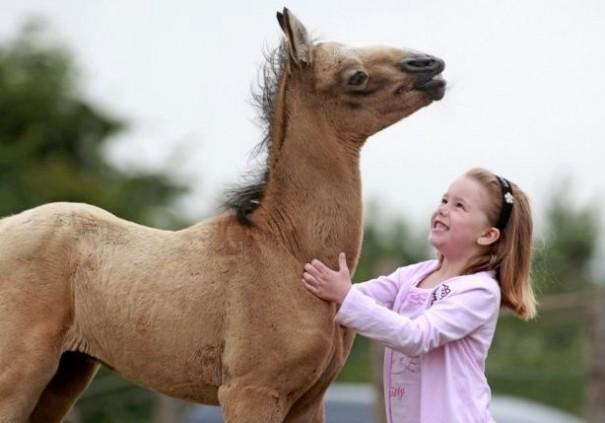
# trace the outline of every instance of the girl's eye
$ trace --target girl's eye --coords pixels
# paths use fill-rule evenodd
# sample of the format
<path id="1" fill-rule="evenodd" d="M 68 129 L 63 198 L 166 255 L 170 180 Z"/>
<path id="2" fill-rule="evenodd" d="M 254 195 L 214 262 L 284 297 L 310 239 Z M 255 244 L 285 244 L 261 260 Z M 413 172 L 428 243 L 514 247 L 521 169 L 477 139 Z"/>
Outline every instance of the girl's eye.
<path id="1" fill-rule="evenodd" d="M 447 204 L 447 199 L 443 198 L 441 200 L 441 204 Z"/>
<path id="2" fill-rule="evenodd" d="M 459 202 L 457 204 L 456 202 L 456 207 L 459 208 L 460 208 L 464 210 L 465 208 L 463 204 Z"/>

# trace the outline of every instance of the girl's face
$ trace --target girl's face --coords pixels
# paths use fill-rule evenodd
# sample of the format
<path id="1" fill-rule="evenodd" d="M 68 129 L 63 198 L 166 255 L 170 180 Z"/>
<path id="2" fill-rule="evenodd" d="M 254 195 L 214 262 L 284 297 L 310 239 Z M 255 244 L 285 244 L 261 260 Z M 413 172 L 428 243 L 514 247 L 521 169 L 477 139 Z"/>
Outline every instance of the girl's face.
<path id="1" fill-rule="evenodd" d="M 468 259 L 479 253 L 484 244 L 484 237 L 493 230 L 484 211 L 489 203 L 489 192 L 476 180 L 466 176 L 462 176 L 455 181 L 444 195 L 439 206 L 431 216 L 429 241 L 444 257 L 450 260 L 463 259 Z"/>

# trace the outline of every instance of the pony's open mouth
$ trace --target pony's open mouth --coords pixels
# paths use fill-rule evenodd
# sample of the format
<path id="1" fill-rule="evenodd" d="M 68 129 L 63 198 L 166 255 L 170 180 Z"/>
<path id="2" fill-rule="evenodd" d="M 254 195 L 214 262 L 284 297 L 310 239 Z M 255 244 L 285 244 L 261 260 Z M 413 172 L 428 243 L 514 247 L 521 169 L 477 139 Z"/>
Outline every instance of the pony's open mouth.
<path id="1" fill-rule="evenodd" d="M 446 82 L 440 74 L 427 79 L 423 78 L 419 78 L 414 84 L 413 88 L 416 90 L 427 92 L 433 100 L 441 100 L 444 96 L 445 92 Z"/>
<path id="2" fill-rule="evenodd" d="M 401 86 L 396 89 L 394 93 L 396 95 L 400 95 L 406 92 L 414 90 L 426 92 L 431 96 L 432 100 L 441 100 L 444 96 L 445 92 L 446 82 L 440 74 L 432 76 L 427 77 L 419 77 L 411 86 L 407 84 Z"/>

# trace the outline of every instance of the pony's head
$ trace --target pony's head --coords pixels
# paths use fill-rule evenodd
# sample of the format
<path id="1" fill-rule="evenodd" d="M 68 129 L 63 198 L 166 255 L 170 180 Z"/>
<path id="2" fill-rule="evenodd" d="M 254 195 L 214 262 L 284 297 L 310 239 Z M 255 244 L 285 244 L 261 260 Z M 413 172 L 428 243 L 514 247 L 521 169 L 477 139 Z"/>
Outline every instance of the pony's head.
<path id="1" fill-rule="evenodd" d="M 265 195 L 271 176 L 279 184 L 309 172 L 304 163 L 312 162 L 321 167 L 320 161 L 325 160 L 325 168 L 335 165 L 334 157 L 338 157 L 344 151 L 353 152 L 349 157 L 357 156 L 359 149 L 368 137 L 444 96 L 446 82 L 440 76 L 445 66 L 442 60 L 419 52 L 387 47 L 351 48 L 336 42 L 316 42 L 310 39 L 305 26 L 285 7 L 283 12 L 277 12 L 277 19 L 285 35 L 284 42 L 268 56 L 262 77 L 261 89 L 253 96 L 260 108 L 265 130 L 264 138 L 258 147 L 258 152 L 267 152 L 267 165 L 254 181 L 230 192 L 224 205 L 226 209 L 234 210 L 241 224 L 251 224 L 249 216 L 258 208 Z M 288 189 L 297 184 L 291 182 Z"/>
<path id="2" fill-rule="evenodd" d="M 308 94 L 304 97 L 310 101 L 316 101 L 324 116 L 328 116 L 338 132 L 362 141 L 376 132 L 396 122 L 436 100 L 440 100 L 444 95 L 446 82 L 439 76 L 446 66 L 442 60 L 423 53 L 388 47 L 374 47 L 354 48 L 333 42 L 312 42 L 304 26 L 287 8 L 277 14 L 277 19 L 285 35 L 289 59 L 286 66 L 291 82 L 305 88 Z"/>

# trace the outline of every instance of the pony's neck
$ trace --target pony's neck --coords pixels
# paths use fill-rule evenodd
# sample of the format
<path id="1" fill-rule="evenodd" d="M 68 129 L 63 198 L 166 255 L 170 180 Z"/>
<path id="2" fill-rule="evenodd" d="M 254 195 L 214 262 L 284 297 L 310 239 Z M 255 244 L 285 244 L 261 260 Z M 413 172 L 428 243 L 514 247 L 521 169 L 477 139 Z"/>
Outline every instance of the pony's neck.
<path id="1" fill-rule="evenodd" d="M 340 139 L 318 107 L 309 107 L 301 102 L 290 103 L 288 113 L 283 113 L 278 128 L 274 127 L 269 176 L 262 202 L 254 217 L 254 223 L 277 235 L 293 255 L 303 260 L 319 256 L 334 266 L 338 252 L 343 251 L 348 255 L 350 265 L 354 265 L 359 254 L 362 232 L 362 210 L 359 159 L 360 141 Z"/>

